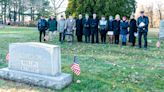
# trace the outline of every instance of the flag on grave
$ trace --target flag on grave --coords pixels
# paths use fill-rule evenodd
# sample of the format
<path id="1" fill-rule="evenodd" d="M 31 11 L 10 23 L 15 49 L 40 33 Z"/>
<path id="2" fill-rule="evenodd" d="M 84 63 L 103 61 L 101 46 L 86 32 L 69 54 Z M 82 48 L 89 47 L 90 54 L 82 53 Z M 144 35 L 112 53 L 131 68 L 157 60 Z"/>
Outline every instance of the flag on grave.
<path id="1" fill-rule="evenodd" d="M 78 76 L 80 75 L 80 65 L 79 67 L 77 56 L 74 56 L 74 60 L 72 65 L 71 66 L 72 71 Z"/>
<path id="2" fill-rule="evenodd" d="M 7 53 L 6 58 L 7 61 L 9 61 L 9 53 Z"/>

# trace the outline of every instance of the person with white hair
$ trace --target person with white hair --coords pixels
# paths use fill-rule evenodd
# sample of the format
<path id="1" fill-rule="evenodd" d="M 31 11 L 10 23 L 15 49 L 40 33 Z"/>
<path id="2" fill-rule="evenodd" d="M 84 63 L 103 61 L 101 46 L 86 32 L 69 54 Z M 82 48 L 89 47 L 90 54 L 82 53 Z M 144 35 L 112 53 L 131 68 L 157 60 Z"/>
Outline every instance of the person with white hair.
<path id="1" fill-rule="evenodd" d="M 113 28 L 115 41 L 115 44 L 119 44 L 119 40 L 120 32 L 120 15 L 117 14 L 115 17 L 115 20 L 113 22 Z"/>
<path id="2" fill-rule="evenodd" d="M 82 22 L 83 18 L 82 19 L 82 14 L 79 14 L 79 17 L 76 21 L 76 32 L 77 40 L 78 42 L 82 42 L 83 30 L 83 26 Z"/>

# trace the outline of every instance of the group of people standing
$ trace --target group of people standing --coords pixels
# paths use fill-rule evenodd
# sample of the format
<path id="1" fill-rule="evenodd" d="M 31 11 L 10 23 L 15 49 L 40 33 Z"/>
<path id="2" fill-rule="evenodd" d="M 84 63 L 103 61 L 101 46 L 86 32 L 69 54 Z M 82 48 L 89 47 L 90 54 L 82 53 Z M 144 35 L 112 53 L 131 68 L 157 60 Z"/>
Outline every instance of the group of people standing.
<path id="1" fill-rule="evenodd" d="M 83 42 L 83 35 L 86 43 L 99 43 L 99 33 L 101 37 L 101 43 L 105 44 L 107 35 L 109 36 L 109 42 L 112 44 L 119 44 L 120 41 L 119 40 L 121 35 L 122 45 L 124 45 L 124 47 L 127 43 L 127 36 L 129 33 L 129 42 L 132 43 L 132 46 L 135 46 L 137 33 L 138 34 L 139 48 L 141 48 L 142 34 L 144 37 L 144 48 L 147 48 L 147 37 L 149 21 L 148 17 L 144 15 L 144 11 L 141 11 L 141 15 L 136 21 L 134 17 L 135 16 L 131 16 L 130 21 L 128 21 L 126 16 L 122 17 L 122 20 L 121 20 L 119 15 L 117 15 L 116 14 L 115 19 L 111 16 L 109 16 L 109 19 L 106 19 L 105 16 L 101 16 L 101 19 L 99 20 L 96 15 L 95 12 L 92 17 L 91 19 L 88 14 L 85 14 L 85 15 L 84 19 L 83 16 L 80 14 L 76 20 L 70 15 L 68 19 L 65 19 L 62 15 L 59 21 L 57 21 L 52 15 L 48 22 L 47 22 L 42 15 L 41 19 L 38 22 L 38 27 L 40 34 L 40 41 L 41 43 L 42 33 L 43 33 L 45 38 L 45 32 L 48 28 L 49 31 L 49 36 L 51 41 L 53 39 L 52 36 L 52 35 L 58 31 L 59 33 L 59 41 L 61 41 L 65 39 L 64 33 L 66 32 L 70 34 L 74 34 L 74 30 L 75 32 L 76 30 L 77 42 Z M 72 36 L 68 36 L 67 40 L 70 41 L 72 41 Z"/>

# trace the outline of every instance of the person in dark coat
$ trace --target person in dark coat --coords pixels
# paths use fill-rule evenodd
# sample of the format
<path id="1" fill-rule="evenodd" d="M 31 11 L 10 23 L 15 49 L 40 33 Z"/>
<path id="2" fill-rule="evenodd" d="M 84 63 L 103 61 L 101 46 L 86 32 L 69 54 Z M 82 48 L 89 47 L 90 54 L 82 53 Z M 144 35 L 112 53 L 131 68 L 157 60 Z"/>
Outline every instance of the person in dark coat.
<path id="1" fill-rule="evenodd" d="M 83 31 L 83 27 L 82 20 L 83 22 L 82 15 L 80 14 L 78 19 L 76 21 L 76 32 L 77 40 L 78 42 L 82 42 Z"/>
<path id="2" fill-rule="evenodd" d="M 109 16 L 108 26 L 108 30 L 109 40 L 110 44 L 113 44 L 114 35 L 113 32 L 113 17 L 111 16 Z"/>
<path id="3" fill-rule="evenodd" d="M 129 42 L 132 43 L 132 46 L 135 46 L 136 39 L 135 34 L 137 33 L 137 29 L 136 20 L 134 19 L 134 15 L 132 15 L 131 18 L 129 25 L 130 28 L 129 33 Z"/>
<path id="4" fill-rule="evenodd" d="M 38 22 L 37 26 L 40 34 L 39 39 L 40 42 L 42 42 L 42 33 L 43 35 L 44 41 L 46 41 L 45 37 L 46 33 L 46 31 L 48 28 L 48 24 L 44 17 L 45 16 L 41 16 Z"/>
<path id="5" fill-rule="evenodd" d="M 49 36 L 51 42 L 53 38 L 53 37 L 57 31 L 57 22 L 55 18 L 53 17 L 55 16 L 51 16 L 49 20 L 48 21 Z"/>
<path id="6" fill-rule="evenodd" d="M 126 46 L 127 39 L 128 29 L 128 25 L 129 27 L 128 22 L 126 19 L 126 16 L 124 16 L 121 21 L 120 24 L 120 31 L 122 42 L 122 46 Z"/>
<path id="7" fill-rule="evenodd" d="M 148 29 L 149 21 L 148 17 L 144 15 L 144 11 L 141 11 L 141 15 L 138 19 L 137 21 L 138 33 L 138 34 L 139 48 L 143 47 L 141 45 L 142 41 L 141 43 L 142 38 L 142 34 L 144 37 L 144 48 L 146 49 L 148 44 L 147 41 L 147 37 Z"/>
<path id="8" fill-rule="evenodd" d="M 86 43 L 90 43 L 90 36 L 91 32 L 90 27 L 90 21 L 89 16 L 90 15 L 86 14 L 84 19 L 83 20 L 83 33 L 85 37 L 85 41 Z"/>
<path id="9" fill-rule="evenodd" d="M 113 28 L 115 40 L 115 44 L 119 44 L 119 40 L 120 30 L 120 16 L 118 15 L 116 15 L 115 20 L 113 22 Z"/>
<path id="10" fill-rule="evenodd" d="M 90 24 L 91 26 L 91 33 L 92 43 L 95 43 L 95 37 L 96 39 L 96 43 L 99 43 L 98 30 L 99 21 L 96 17 L 96 14 L 93 14 L 93 19 L 92 19 Z"/>
<path id="11" fill-rule="evenodd" d="M 106 42 L 106 37 L 108 24 L 107 19 L 106 21 L 105 16 L 102 16 L 102 17 L 99 23 L 100 32 L 101 36 L 101 40 L 102 44 L 105 44 Z"/>

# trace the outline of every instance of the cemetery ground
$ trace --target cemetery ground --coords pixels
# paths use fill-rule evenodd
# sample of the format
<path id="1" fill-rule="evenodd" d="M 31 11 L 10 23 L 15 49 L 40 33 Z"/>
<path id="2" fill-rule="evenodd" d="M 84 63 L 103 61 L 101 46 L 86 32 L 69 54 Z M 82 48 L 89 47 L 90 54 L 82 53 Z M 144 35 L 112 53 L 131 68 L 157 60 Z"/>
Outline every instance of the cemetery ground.
<path id="1" fill-rule="evenodd" d="M 81 70 L 81 74 L 79 77 L 75 77 L 74 81 L 79 79 L 82 83 L 78 83 L 74 82 L 63 90 L 53 90 L 45 88 L 27 85 L 22 83 L 18 83 L 6 80 L 0 79 L 0 92 L 59 92 L 101 92 L 157 92 L 164 92 L 164 42 L 161 42 L 161 48 L 156 48 L 158 29 L 150 29 L 148 38 L 149 40 L 149 47 L 147 50 L 135 48 L 128 46 L 124 47 L 115 45 L 103 44 L 94 44 L 78 43 L 76 42 L 72 44 L 70 43 L 65 43 L 61 44 L 58 40 L 58 35 L 56 35 L 53 42 L 46 42 L 50 44 L 61 45 L 62 65 L 62 71 L 66 73 L 72 73 L 70 67 L 73 61 L 73 56 L 77 54 Z M 21 42 L 38 42 L 38 32 L 36 28 L 12 27 L 7 27 L 0 30 L 0 68 L 7 67 L 7 62 L 5 58 L 8 51 L 8 47 L 10 43 Z"/>

